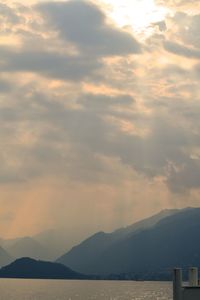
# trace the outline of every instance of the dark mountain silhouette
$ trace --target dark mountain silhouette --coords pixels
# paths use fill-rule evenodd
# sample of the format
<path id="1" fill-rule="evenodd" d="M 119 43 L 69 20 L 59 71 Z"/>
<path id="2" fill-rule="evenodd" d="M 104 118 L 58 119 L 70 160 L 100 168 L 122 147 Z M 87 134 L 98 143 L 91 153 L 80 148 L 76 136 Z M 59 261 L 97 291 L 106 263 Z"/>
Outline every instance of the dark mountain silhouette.
<path id="1" fill-rule="evenodd" d="M 89 276 L 86 276 L 82 274 L 75 272 L 69 268 L 58 263 L 55 263 L 43 261 L 39 261 L 29 258 L 21 258 L 11 263 L 11 264 L 0 269 L 0 278 L 28 278 L 37 279 L 35 278 L 42 279 L 89 279 Z"/>
<path id="2" fill-rule="evenodd" d="M 139 274 L 141 278 L 146 274 L 160 274 L 176 266 L 184 267 L 193 265 L 200 266 L 200 242 L 199 238 L 200 226 L 200 208 L 190 208 L 182 210 L 162 219 L 152 227 L 134 232 L 130 233 L 123 238 L 111 243 L 108 248 L 104 243 L 104 250 L 99 252 L 98 245 L 102 243 L 99 242 L 100 238 L 105 241 L 108 237 L 103 234 L 99 234 L 93 237 L 74 248 L 67 254 L 58 261 L 66 263 L 76 271 L 92 274 Z M 92 258 L 89 261 L 89 252 Z M 98 240 L 99 244 L 96 243 L 95 239 Z M 95 254 L 91 254 L 94 250 Z M 95 244 L 97 249 L 94 248 Z"/>
<path id="3" fill-rule="evenodd" d="M 11 262 L 12 260 L 13 262 L 13 258 L 1 247 L 0 248 L 0 267 L 4 266 Z"/>
<path id="4" fill-rule="evenodd" d="M 26 257 L 30 257 L 36 259 L 41 259 L 48 260 L 49 258 L 47 254 L 48 253 L 48 249 L 47 249 L 39 243 L 32 238 L 30 237 L 25 237 L 23 238 L 15 240 L 17 241 L 6 247 L 7 252 L 12 256 L 16 258 Z"/>
<path id="5" fill-rule="evenodd" d="M 89 266 L 94 264 L 98 261 L 105 251 L 106 251 L 113 245 L 119 242 L 120 243 L 131 235 L 135 234 L 143 230 L 151 227 L 167 216 L 172 215 L 178 212 L 178 210 L 165 210 L 153 216 L 124 228 L 121 228 L 111 233 L 99 232 L 92 236 L 87 239 L 77 246 L 74 247 L 68 252 L 57 260 L 59 262 L 65 265 L 68 265 L 76 270 L 83 270 L 87 273 L 91 271 Z"/>

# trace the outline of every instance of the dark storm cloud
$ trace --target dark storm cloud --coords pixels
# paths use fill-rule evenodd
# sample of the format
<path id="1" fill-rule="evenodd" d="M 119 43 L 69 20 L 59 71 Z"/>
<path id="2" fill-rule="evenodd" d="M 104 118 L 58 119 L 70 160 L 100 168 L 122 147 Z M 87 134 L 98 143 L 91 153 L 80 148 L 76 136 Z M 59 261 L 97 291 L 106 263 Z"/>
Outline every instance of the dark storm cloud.
<path id="1" fill-rule="evenodd" d="M 130 34 L 113 27 L 107 23 L 104 13 L 96 6 L 88 1 L 72 0 L 74 1 L 63 2 L 47 3 L 37 6 L 40 10 L 49 21 L 52 27 L 60 33 L 61 37 L 72 42 L 78 47 L 81 52 L 86 52 L 94 56 L 101 56 L 120 55 L 137 53 L 137 54 L 141 52 L 141 46 Z"/>
<path id="2" fill-rule="evenodd" d="M 42 74 L 42 75 L 56 78 L 72 80 L 79 80 L 91 75 L 91 73 L 102 66 L 101 62 L 97 60 L 93 60 L 87 56 L 73 56 L 63 55 L 55 52 L 41 51 L 29 51 L 25 49 L 22 49 L 18 51 L 14 51 L 7 48 L 2 47 L 0 50 L 1 58 L 5 60 L 0 63 L 2 71 L 9 72 L 33 72 Z"/>
<path id="3" fill-rule="evenodd" d="M 103 12 L 97 6 L 85 1 L 71 1 L 67 2 L 46 3 L 37 6 L 42 13 L 42 18 L 49 21 L 44 29 L 38 22 L 35 29 L 35 18 L 29 22 L 29 29 L 24 31 L 21 27 L 18 32 L 23 41 L 20 47 L 15 50 L 10 47 L 5 47 L 1 46 L 0 50 L 1 60 L 0 62 L 1 70 L 5 72 L 31 72 L 38 73 L 44 76 L 60 79 L 65 79 L 74 81 L 85 79 L 89 77 L 95 79 L 95 72 L 102 68 L 104 64 L 102 59 L 106 56 L 132 54 L 141 52 L 141 47 L 137 41 L 129 34 L 124 31 L 117 29 L 106 23 L 106 18 Z M 50 27 L 58 30 L 62 39 L 65 40 L 65 46 L 62 44 L 62 51 L 57 51 L 54 46 L 53 50 L 51 43 L 55 41 L 54 39 L 45 40 L 42 36 L 42 31 L 45 30 L 50 34 Z M 79 54 L 68 54 L 68 48 L 70 42 L 79 50 Z M 5 14 L 11 19 L 10 11 L 14 14 L 15 10 L 6 6 Z M 63 48 L 66 47 L 66 55 Z M 23 26 L 27 25 L 23 23 Z"/>

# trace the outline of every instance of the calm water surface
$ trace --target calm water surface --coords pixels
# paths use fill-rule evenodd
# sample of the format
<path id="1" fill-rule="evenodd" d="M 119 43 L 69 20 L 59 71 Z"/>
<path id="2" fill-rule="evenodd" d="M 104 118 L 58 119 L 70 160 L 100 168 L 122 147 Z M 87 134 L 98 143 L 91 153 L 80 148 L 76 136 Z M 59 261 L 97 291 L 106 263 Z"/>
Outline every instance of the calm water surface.
<path id="1" fill-rule="evenodd" d="M 0 279 L 0 299 L 3 300 L 79 300 L 77 299 L 86 300 L 104 300 L 102 299 L 111 300 L 172 300 L 172 287 L 171 283 L 155 282 L 108 281 L 65 281 L 43 280 L 27 280 L 5 279 Z"/>

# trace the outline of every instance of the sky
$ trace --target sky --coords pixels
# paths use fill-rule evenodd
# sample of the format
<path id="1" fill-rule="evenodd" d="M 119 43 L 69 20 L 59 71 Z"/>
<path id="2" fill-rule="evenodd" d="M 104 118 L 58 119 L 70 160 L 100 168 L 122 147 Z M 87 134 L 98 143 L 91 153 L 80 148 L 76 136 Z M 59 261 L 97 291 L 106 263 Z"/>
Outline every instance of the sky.
<path id="1" fill-rule="evenodd" d="M 31 235 L 50 228 L 64 228 L 71 234 L 86 236 L 100 230 L 111 231 L 119 227 L 127 225 L 167 208 L 180 208 L 200 205 L 200 89 L 199 85 L 200 71 L 200 4 L 198 0 L 116 0 L 22 1 L 2 0 L 0 4 L 0 196 L 0 237 L 8 238 L 26 235 Z"/>

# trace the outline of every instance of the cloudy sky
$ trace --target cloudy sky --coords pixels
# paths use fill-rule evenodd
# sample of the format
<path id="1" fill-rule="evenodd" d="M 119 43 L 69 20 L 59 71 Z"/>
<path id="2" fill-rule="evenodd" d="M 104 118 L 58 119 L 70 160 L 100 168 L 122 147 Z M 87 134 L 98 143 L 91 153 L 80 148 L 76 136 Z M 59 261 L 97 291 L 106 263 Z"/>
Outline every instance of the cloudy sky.
<path id="1" fill-rule="evenodd" d="M 109 231 L 128 224 L 166 208 L 179 208 L 189 206 L 200 206 L 200 89 L 199 85 L 200 71 L 200 0 L 86 0 L 52 1 L 2 0 L 0 6 L 0 196 L 0 236 L 11 237 L 33 234 L 48 228 L 66 227 L 69 232 L 80 232 L 85 235 L 101 230 Z"/>

